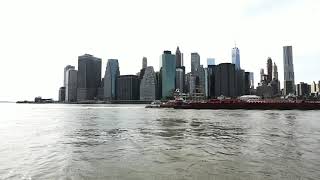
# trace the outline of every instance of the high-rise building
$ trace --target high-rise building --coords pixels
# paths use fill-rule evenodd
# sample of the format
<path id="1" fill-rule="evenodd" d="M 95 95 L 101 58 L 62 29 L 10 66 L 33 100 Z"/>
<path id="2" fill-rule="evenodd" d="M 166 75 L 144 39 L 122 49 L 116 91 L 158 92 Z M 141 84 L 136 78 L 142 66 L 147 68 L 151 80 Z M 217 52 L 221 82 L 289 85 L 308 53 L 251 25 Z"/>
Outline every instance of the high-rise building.
<path id="1" fill-rule="evenodd" d="M 191 53 L 191 72 L 192 74 L 196 74 L 197 70 L 198 71 L 200 67 L 200 55 L 198 53 L 194 52 L 195 53 Z"/>
<path id="2" fill-rule="evenodd" d="M 254 89 L 254 73 L 252 72 L 250 72 L 250 77 L 249 75 L 250 81 L 250 89 Z"/>
<path id="3" fill-rule="evenodd" d="M 175 56 L 176 60 L 176 67 L 178 68 L 183 66 L 183 57 L 181 52 L 180 51 L 179 47 L 177 47 Z"/>
<path id="4" fill-rule="evenodd" d="M 177 67 L 176 70 L 176 76 L 175 85 L 175 89 L 179 89 L 180 92 L 184 92 L 184 69 L 180 67 Z"/>
<path id="5" fill-rule="evenodd" d="M 215 58 L 207 58 L 207 66 L 211 65 L 215 65 Z"/>
<path id="6" fill-rule="evenodd" d="M 235 82 L 236 96 L 241 96 L 245 94 L 245 71 L 241 69 L 239 69 L 235 71 Z"/>
<path id="7" fill-rule="evenodd" d="M 78 76 L 78 71 L 73 69 L 69 69 L 66 73 L 66 84 L 65 97 L 65 101 L 68 102 L 76 102 L 77 100 L 77 94 Z"/>
<path id="8" fill-rule="evenodd" d="M 161 68 L 160 71 L 155 73 L 156 81 L 156 99 L 159 100 L 162 98 L 162 82 L 161 75 L 162 77 Z"/>
<path id="9" fill-rule="evenodd" d="M 77 100 L 79 101 L 88 100 L 92 100 L 96 99 L 97 95 L 97 91 L 100 86 L 101 82 L 101 59 L 88 54 L 84 54 L 86 55 L 79 56 L 78 59 L 78 76 L 77 81 L 78 79 L 77 94 Z"/>
<path id="10" fill-rule="evenodd" d="M 144 100 L 151 101 L 156 99 L 156 75 L 152 66 L 150 66 L 145 68 L 144 76 L 142 78 L 140 84 L 140 100 Z"/>
<path id="11" fill-rule="evenodd" d="M 245 72 L 245 81 L 244 79 L 245 87 L 245 94 L 247 95 L 251 94 L 250 87 L 250 72 Z"/>
<path id="12" fill-rule="evenodd" d="M 66 87 L 66 72 L 70 69 L 75 69 L 75 67 L 71 65 L 67 65 L 64 69 L 64 81 L 63 86 Z"/>
<path id="13" fill-rule="evenodd" d="M 208 69 L 207 67 L 208 71 L 208 97 L 213 98 L 215 97 L 215 73 L 216 65 L 208 65 Z"/>
<path id="14" fill-rule="evenodd" d="M 233 47 L 235 48 L 232 48 L 232 64 L 236 64 L 235 65 L 236 70 L 241 69 L 240 66 L 240 53 L 238 48 L 237 47 Z"/>
<path id="15" fill-rule="evenodd" d="M 223 63 L 216 66 L 215 67 L 215 96 L 221 96 L 221 95 L 229 97 L 235 97 L 236 95 L 235 79 L 236 75 L 235 70 L 235 65 L 230 63 Z"/>
<path id="16" fill-rule="evenodd" d="M 123 75 L 117 77 L 117 84 L 116 89 L 117 93 L 117 100 L 139 100 L 139 90 L 140 92 L 139 83 L 139 77 L 135 75 Z"/>
<path id="17" fill-rule="evenodd" d="M 276 63 L 274 63 L 273 68 L 273 79 L 279 80 L 278 79 L 278 69 Z"/>
<path id="18" fill-rule="evenodd" d="M 302 96 L 306 96 L 310 94 L 310 90 L 309 87 L 310 87 L 307 83 L 301 82 L 299 83 L 301 84 L 297 84 L 296 89 L 297 96 L 304 97 Z"/>
<path id="19" fill-rule="evenodd" d="M 65 87 L 60 87 L 59 90 L 59 102 L 65 102 Z"/>
<path id="20" fill-rule="evenodd" d="M 209 77 L 207 76 L 209 76 L 208 72 L 208 68 L 204 68 L 204 94 L 206 98 L 209 97 L 209 81 L 208 83 Z"/>
<path id="21" fill-rule="evenodd" d="M 117 95 L 116 96 L 117 84 L 117 77 L 120 76 L 119 65 L 118 60 L 116 59 L 108 59 L 108 60 L 105 72 L 104 81 L 104 98 L 107 100 L 115 100 Z"/>
<path id="22" fill-rule="evenodd" d="M 193 76 L 191 72 L 190 74 L 189 79 L 189 93 L 191 94 L 196 93 L 196 80 L 197 78 L 194 74 Z"/>
<path id="23" fill-rule="evenodd" d="M 162 67 L 161 66 L 162 86 L 162 98 L 168 98 L 173 96 L 173 92 L 175 91 L 175 83 L 176 65 L 176 61 L 175 55 L 171 54 L 171 51 L 164 51 L 164 52 L 161 57 L 161 61 Z"/>
<path id="24" fill-rule="evenodd" d="M 200 65 L 200 67 L 197 74 L 196 74 L 199 80 L 198 85 L 197 83 L 198 92 L 201 93 L 205 94 L 205 70 L 203 66 L 204 65 Z"/>
<path id="25" fill-rule="evenodd" d="M 146 68 L 147 66 L 147 58 L 145 57 L 143 57 L 142 64 L 142 69 Z"/>
<path id="26" fill-rule="evenodd" d="M 272 77 L 273 74 L 272 73 L 273 68 L 272 65 L 272 59 L 269 57 L 267 61 L 267 74 L 268 72 L 267 77 L 267 83 L 270 83 L 271 82 L 273 78 Z"/>
<path id="27" fill-rule="evenodd" d="M 265 80 L 265 75 L 264 70 L 262 67 L 260 70 L 260 82 L 264 82 Z"/>
<path id="28" fill-rule="evenodd" d="M 284 46 L 283 49 L 283 54 L 284 72 L 284 95 L 287 95 L 291 93 L 294 94 L 295 92 L 295 83 L 294 72 L 293 59 L 292 50 L 292 46 Z"/>
<path id="29" fill-rule="evenodd" d="M 318 93 L 319 91 L 319 86 L 314 80 L 311 85 L 311 91 L 310 89 L 311 93 Z"/>

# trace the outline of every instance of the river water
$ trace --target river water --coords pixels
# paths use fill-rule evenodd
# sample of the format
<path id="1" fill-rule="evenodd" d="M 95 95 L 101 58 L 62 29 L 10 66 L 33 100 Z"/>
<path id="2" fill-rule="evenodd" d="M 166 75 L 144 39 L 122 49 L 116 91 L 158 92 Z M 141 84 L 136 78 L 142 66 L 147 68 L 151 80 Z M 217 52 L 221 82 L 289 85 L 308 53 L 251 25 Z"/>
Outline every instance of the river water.
<path id="1" fill-rule="evenodd" d="M 105 105 L 13 104 L 0 104 L 0 179 L 130 179 L 134 180 L 171 179 L 320 179 L 320 111 L 288 111 L 220 110 L 185 110 L 163 109 L 145 109 L 143 105 Z"/>

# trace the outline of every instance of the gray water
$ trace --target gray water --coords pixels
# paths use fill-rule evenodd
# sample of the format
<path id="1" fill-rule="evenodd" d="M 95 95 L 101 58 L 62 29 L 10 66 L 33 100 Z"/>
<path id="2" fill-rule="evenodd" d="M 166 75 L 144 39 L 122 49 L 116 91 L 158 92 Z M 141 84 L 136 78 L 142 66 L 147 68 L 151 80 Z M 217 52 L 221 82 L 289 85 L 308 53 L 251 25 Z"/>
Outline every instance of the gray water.
<path id="1" fill-rule="evenodd" d="M 0 179 L 134 179 L 139 180 L 148 179 L 320 179 L 320 111 L 268 111 L 224 110 L 184 110 L 162 109 L 146 109 L 141 105 L 69 105 L 49 104 L 45 105 L 33 104 L 0 104 Z"/>

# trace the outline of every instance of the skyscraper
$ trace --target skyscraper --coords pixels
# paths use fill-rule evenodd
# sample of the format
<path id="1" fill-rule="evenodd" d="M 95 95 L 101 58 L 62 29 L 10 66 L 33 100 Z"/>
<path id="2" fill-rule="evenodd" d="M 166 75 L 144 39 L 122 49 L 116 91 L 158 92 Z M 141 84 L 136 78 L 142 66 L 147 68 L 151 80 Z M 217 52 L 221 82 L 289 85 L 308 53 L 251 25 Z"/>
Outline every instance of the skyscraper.
<path id="1" fill-rule="evenodd" d="M 116 59 L 108 59 L 108 60 L 105 72 L 104 81 L 104 96 L 106 100 L 114 100 L 116 99 L 117 77 L 120 76 L 119 65 L 118 60 Z"/>
<path id="2" fill-rule="evenodd" d="M 200 67 L 200 56 L 199 54 L 195 52 L 196 53 L 191 53 L 191 72 L 192 74 L 196 74 L 197 70 L 198 71 Z"/>
<path id="3" fill-rule="evenodd" d="M 235 65 L 236 70 L 241 69 L 240 66 L 240 53 L 238 48 L 237 47 L 233 47 L 235 48 L 232 48 L 232 64 L 236 64 Z"/>
<path id="4" fill-rule="evenodd" d="M 273 79 L 279 80 L 278 79 L 278 69 L 276 63 L 274 63 L 273 68 Z"/>
<path id="5" fill-rule="evenodd" d="M 180 51 L 179 47 L 177 47 L 175 56 L 176 58 L 176 67 L 178 68 L 183 66 L 183 57 L 181 52 Z"/>
<path id="6" fill-rule="evenodd" d="M 64 69 L 64 81 L 63 86 L 66 87 L 66 72 L 70 69 L 75 69 L 75 67 L 70 65 L 67 65 Z"/>
<path id="7" fill-rule="evenodd" d="M 267 61 L 267 74 L 268 72 L 267 77 L 267 83 L 270 83 L 272 80 L 272 69 L 273 71 L 272 67 L 273 69 L 272 64 L 272 59 L 269 57 Z"/>
<path id="8" fill-rule="evenodd" d="M 77 81 L 78 79 L 77 93 L 77 97 L 78 101 L 87 100 L 94 100 L 97 96 L 97 90 L 100 86 L 101 82 L 101 59 L 93 56 L 89 54 L 84 54 L 86 55 L 79 56 L 78 59 L 78 76 Z"/>
<path id="9" fill-rule="evenodd" d="M 147 66 L 147 58 L 145 57 L 143 57 L 142 64 L 142 69 L 146 68 Z"/>
<path id="10" fill-rule="evenodd" d="M 180 90 L 180 92 L 184 92 L 184 69 L 180 68 L 182 67 L 177 67 L 176 70 L 176 77 L 175 84 L 175 88 Z"/>
<path id="11" fill-rule="evenodd" d="M 229 97 L 235 97 L 236 95 L 236 88 L 235 84 L 236 79 L 235 78 L 236 76 L 235 65 L 230 63 L 223 63 L 216 66 L 215 67 L 214 74 L 215 72 L 215 95 L 217 96 L 221 96 L 221 95 Z"/>
<path id="12" fill-rule="evenodd" d="M 59 102 L 65 102 L 65 87 L 60 87 L 59 90 Z"/>
<path id="13" fill-rule="evenodd" d="M 66 102 L 76 102 L 77 100 L 77 89 L 78 79 L 77 81 L 78 75 L 78 71 L 73 69 L 69 69 L 66 73 L 66 80 L 65 99 Z"/>
<path id="14" fill-rule="evenodd" d="M 139 90 L 140 92 L 139 83 L 139 77 L 135 75 L 123 75 L 117 77 L 117 85 L 116 89 L 117 93 L 117 100 L 138 100 L 139 98 Z"/>
<path id="15" fill-rule="evenodd" d="M 215 65 L 215 58 L 207 58 L 207 66 L 211 65 Z"/>
<path id="16" fill-rule="evenodd" d="M 294 74 L 293 59 L 292 50 L 292 46 L 284 46 L 283 49 L 283 54 L 284 72 L 284 95 L 287 95 L 291 93 L 295 93 L 295 83 Z"/>
<path id="17" fill-rule="evenodd" d="M 161 57 L 161 62 L 162 66 L 161 68 L 162 92 L 162 98 L 165 98 L 172 97 L 172 93 L 174 92 L 175 88 L 175 83 L 176 65 L 176 61 L 175 55 L 171 54 L 171 51 L 164 51 L 164 52 Z"/>
<path id="18" fill-rule="evenodd" d="M 145 70 L 144 76 L 142 78 L 140 84 L 140 100 L 146 100 L 151 101 L 156 99 L 156 75 L 152 66 L 148 66 L 150 67 L 146 67 Z"/>

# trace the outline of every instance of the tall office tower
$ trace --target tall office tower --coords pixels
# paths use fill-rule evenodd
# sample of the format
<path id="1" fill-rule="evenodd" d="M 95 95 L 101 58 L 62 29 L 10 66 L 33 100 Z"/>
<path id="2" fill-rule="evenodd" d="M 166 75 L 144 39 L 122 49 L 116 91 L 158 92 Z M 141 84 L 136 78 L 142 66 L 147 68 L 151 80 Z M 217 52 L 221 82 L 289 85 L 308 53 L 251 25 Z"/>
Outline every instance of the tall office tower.
<path id="1" fill-rule="evenodd" d="M 139 89 L 140 91 L 139 84 L 139 77 L 135 75 L 122 75 L 117 77 L 117 85 L 116 89 L 117 93 L 117 100 L 139 100 Z"/>
<path id="2" fill-rule="evenodd" d="M 161 69 L 160 71 L 155 73 L 156 81 L 156 91 L 155 89 L 156 95 L 156 100 L 160 100 L 162 97 L 162 88 L 161 73 Z"/>
<path id="3" fill-rule="evenodd" d="M 78 59 L 78 76 L 77 81 L 78 79 L 77 96 L 77 100 L 79 101 L 88 100 L 92 100 L 96 99 L 97 95 L 97 91 L 100 86 L 101 82 L 101 59 L 88 54 L 84 54 L 86 55 L 79 56 Z"/>
<path id="4" fill-rule="evenodd" d="M 279 80 L 278 79 L 278 69 L 276 63 L 274 63 L 273 68 L 273 79 Z"/>
<path id="5" fill-rule="evenodd" d="M 184 87 L 185 93 L 189 93 L 190 91 L 190 80 L 191 72 L 190 72 L 186 74 L 185 73 L 185 78 Z"/>
<path id="6" fill-rule="evenodd" d="M 315 81 L 313 81 L 311 85 L 311 93 L 317 93 L 317 85 Z"/>
<path id="7" fill-rule="evenodd" d="M 68 102 L 76 102 L 77 100 L 77 94 L 78 76 L 78 71 L 73 69 L 69 69 L 66 73 L 66 90 L 65 94 L 66 96 L 65 101 Z"/>
<path id="8" fill-rule="evenodd" d="M 140 84 L 140 100 L 143 100 L 152 101 L 156 99 L 156 75 L 152 66 L 148 66 L 150 67 L 146 67 L 145 70 L 144 76 L 142 78 Z"/>
<path id="9" fill-rule="evenodd" d="M 249 75 L 250 81 L 250 89 L 254 89 L 254 73 L 252 72 L 250 72 L 250 77 Z"/>
<path id="10" fill-rule="evenodd" d="M 66 72 L 70 69 L 75 69 L 75 67 L 70 65 L 67 65 L 64 69 L 64 81 L 63 86 L 66 87 Z"/>
<path id="11" fill-rule="evenodd" d="M 296 89 L 297 96 L 304 97 L 302 96 L 306 96 L 310 94 L 310 89 L 308 84 L 303 82 L 300 82 L 300 84 L 297 84 Z"/>
<path id="12" fill-rule="evenodd" d="M 215 97 L 215 73 L 216 65 L 208 65 L 208 69 L 207 67 L 208 71 L 208 97 L 213 98 Z"/>
<path id="13" fill-rule="evenodd" d="M 175 56 L 176 58 L 176 67 L 178 68 L 183 66 L 183 57 L 181 52 L 180 51 L 179 47 L 177 47 Z"/>
<path id="14" fill-rule="evenodd" d="M 193 76 L 190 72 L 189 81 L 189 93 L 191 94 L 196 93 L 196 80 L 197 78 L 194 74 Z"/>
<path id="15" fill-rule="evenodd" d="M 260 82 L 266 81 L 265 80 L 265 75 L 264 70 L 262 67 L 260 70 Z"/>
<path id="16" fill-rule="evenodd" d="M 118 60 L 116 59 L 108 59 L 108 60 L 105 72 L 104 81 L 104 98 L 107 100 L 114 100 L 116 99 L 117 81 L 117 77 L 120 76 L 119 65 Z"/>
<path id="17" fill-rule="evenodd" d="M 59 102 L 65 102 L 65 87 L 60 87 L 59 90 Z"/>
<path id="18" fill-rule="evenodd" d="M 198 92 L 205 94 L 205 68 L 204 70 L 203 65 L 200 65 L 200 67 L 198 71 L 197 76 L 199 80 L 199 83 L 197 84 Z"/>
<path id="19" fill-rule="evenodd" d="M 235 65 L 230 63 L 223 63 L 216 66 L 215 67 L 215 96 L 221 96 L 221 95 L 229 97 L 235 97 L 236 95 L 235 79 L 236 75 L 235 69 Z"/>
<path id="20" fill-rule="evenodd" d="M 236 64 L 235 65 L 236 70 L 241 69 L 240 66 L 240 53 L 238 48 L 237 47 L 233 47 L 235 48 L 232 48 L 232 64 Z"/>
<path id="21" fill-rule="evenodd" d="M 272 59 L 269 57 L 267 61 L 267 74 L 268 72 L 267 77 L 267 83 L 270 83 L 272 80 L 272 72 L 273 68 L 272 63 Z"/>
<path id="22" fill-rule="evenodd" d="M 244 79 L 245 85 L 245 94 L 247 95 L 251 94 L 250 87 L 250 72 L 245 72 L 245 81 Z"/>
<path id="23" fill-rule="evenodd" d="M 161 57 L 161 61 L 162 67 L 161 66 L 162 92 L 162 98 L 168 98 L 173 96 L 173 92 L 175 91 L 175 83 L 176 65 L 176 61 L 175 55 L 171 54 L 171 51 L 164 51 L 164 52 Z"/>
<path id="24" fill-rule="evenodd" d="M 208 83 L 209 77 L 207 76 L 209 76 L 208 72 L 208 68 L 204 68 L 205 78 L 205 83 L 204 92 L 205 90 L 204 94 L 206 98 L 209 97 L 209 81 Z"/>
<path id="25" fill-rule="evenodd" d="M 184 69 L 180 67 L 179 67 L 177 68 L 176 69 L 176 76 L 175 85 L 175 89 L 179 89 L 179 90 L 181 93 L 184 92 Z"/>
<path id="26" fill-rule="evenodd" d="M 196 74 L 197 70 L 198 71 L 200 67 L 200 56 L 199 54 L 195 52 L 196 53 L 191 53 L 191 72 L 192 74 Z"/>
<path id="27" fill-rule="evenodd" d="M 238 70 L 236 70 L 235 73 L 235 84 L 236 92 L 236 96 L 241 96 L 245 94 L 245 71 L 240 69 Z"/>
<path id="28" fill-rule="evenodd" d="M 147 66 L 147 58 L 145 57 L 143 57 L 142 64 L 142 69 L 145 69 Z"/>
<path id="29" fill-rule="evenodd" d="M 292 50 L 292 46 L 284 46 L 283 49 L 283 54 L 284 72 L 284 95 L 287 95 L 291 93 L 295 94 L 295 83 L 294 74 L 293 59 Z"/>
<path id="30" fill-rule="evenodd" d="M 207 66 L 211 65 L 215 65 L 215 58 L 207 58 Z"/>

